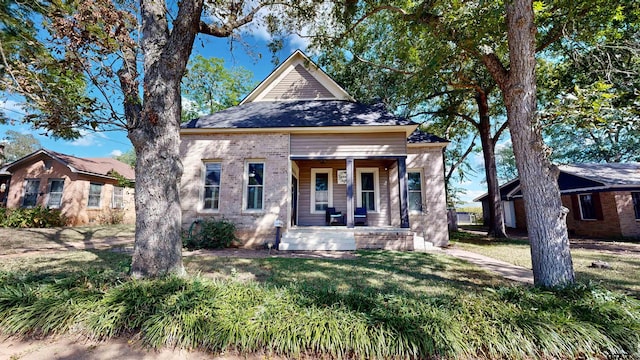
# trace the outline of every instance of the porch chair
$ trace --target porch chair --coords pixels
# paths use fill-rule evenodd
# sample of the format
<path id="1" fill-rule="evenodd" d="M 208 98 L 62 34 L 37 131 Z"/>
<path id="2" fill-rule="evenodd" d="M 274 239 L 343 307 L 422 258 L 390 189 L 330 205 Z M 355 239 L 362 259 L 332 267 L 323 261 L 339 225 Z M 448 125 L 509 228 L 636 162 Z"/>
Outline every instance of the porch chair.
<path id="1" fill-rule="evenodd" d="M 366 226 L 368 225 L 367 214 L 367 209 L 364 207 L 357 207 L 356 209 L 355 207 L 354 218 L 354 225 L 361 225 Z"/>
<path id="2" fill-rule="evenodd" d="M 330 207 L 326 209 L 326 221 L 327 225 L 345 225 L 344 220 L 344 218 L 342 212 L 336 211 L 335 207 Z"/>

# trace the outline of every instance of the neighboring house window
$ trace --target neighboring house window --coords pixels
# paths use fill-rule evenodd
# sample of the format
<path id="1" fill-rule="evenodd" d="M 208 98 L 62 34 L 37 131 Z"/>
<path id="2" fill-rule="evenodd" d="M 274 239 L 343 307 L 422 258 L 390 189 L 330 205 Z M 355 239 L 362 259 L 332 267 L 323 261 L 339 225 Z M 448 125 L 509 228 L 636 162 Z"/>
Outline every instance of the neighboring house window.
<path id="1" fill-rule="evenodd" d="M 205 171 L 204 187 L 203 200 L 203 209 L 218 210 L 219 208 L 220 185 L 221 171 L 221 163 L 204 163 Z"/>
<path id="2" fill-rule="evenodd" d="M 113 190 L 112 199 L 112 208 L 117 209 L 123 209 L 124 207 L 124 187 L 114 186 Z"/>
<path id="3" fill-rule="evenodd" d="M 90 183 L 89 193 L 88 200 L 88 207 L 97 208 L 99 208 L 101 204 L 101 196 L 103 184 L 94 183 Z"/>
<path id="4" fill-rule="evenodd" d="M 640 220 L 640 192 L 632 192 L 632 197 L 635 215 L 635 219 L 638 220 Z"/>
<path id="5" fill-rule="evenodd" d="M 312 183 L 311 192 L 311 213 L 320 213 L 324 214 L 327 208 L 332 206 L 333 201 L 332 196 L 333 191 L 332 188 L 332 169 L 311 169 L 311 179 Z"/>
<path id="6" fill-rule="evenodd" d="M 408 205 L 410 211 L 418 212 L 422 212 L 422 185 L 421 172 L 417 171 L 408 171 Z"/>
<path id="7" fill-rule="evenodd" d="M 579 202 L 581 214 L 581 219 L 586 220 L 596 220 L 595 202 L 594 204 L 593 194 L 581 194 L 577 197 L 579 198 Z"/>
<path id="8" fill-rule="evenodd" d="M 357 207 L 364 207 L 369 211 L 378 211 L 379 188 L 378 175 L 378 168 L 361 168 L 357 170 L 357 184 L 358 192 Z"/>
<path id="9" fill-rule="evenodd" d="M 260 162 L 249 162 L 246 167 L 247 171 L 246 205 L 246 210 L 263 210 L 264 190 L 264 163 Z"/>
<path id="10" fill-rule="evenodd" d="M 64 179 L 50 179 L 48 187 L 49 191 L 48 197 L 47 206 L 51 208 L 59 208 L 61 205 L 62 197 L 64 186 Z"/>
<path id="11" fill-rule="evenodd" d="M 24 194 L 23 198 L 23 202 L 22 207 L 32 207 L 36 205 L 40 183 L 40 179 L 27 179 L 25 182 Z"/>

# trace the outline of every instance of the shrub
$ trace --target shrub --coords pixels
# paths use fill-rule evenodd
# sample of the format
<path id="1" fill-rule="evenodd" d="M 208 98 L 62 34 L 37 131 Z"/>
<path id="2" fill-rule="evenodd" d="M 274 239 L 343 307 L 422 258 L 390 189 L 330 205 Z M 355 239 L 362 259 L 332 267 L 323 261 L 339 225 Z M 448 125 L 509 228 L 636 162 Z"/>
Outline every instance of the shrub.
<path id="1" fill-rule="evenodd" d="M 51 209 L 39 206 L 31 208 L 5 209 L 0 213 L 0 226 L 4 227 L 23 228 L 42 228 L 64 226 L 67 221 L 59 209 Z"/>
<path id="2" fill-rule="evenodd" d="M 232 222 L 224 218 L 219 219 L 211 218 L 210 219 L 200 220 L 193 223 L 189 231 L 183 238 L 183 244 L 186 248 L 193 249 L 217 249 L 230 247 L 235 242 L 239 242 L 235 234 L 236 230 L 236 225 Z"/>
<path id="3" fill-rule="evenodd" d="M 115 225 L 122 224 L 124 220 L 125 213 L 123 209 L 110 209 L 103 211 L 97 220 L 100 224 L 105 225 Z"/>

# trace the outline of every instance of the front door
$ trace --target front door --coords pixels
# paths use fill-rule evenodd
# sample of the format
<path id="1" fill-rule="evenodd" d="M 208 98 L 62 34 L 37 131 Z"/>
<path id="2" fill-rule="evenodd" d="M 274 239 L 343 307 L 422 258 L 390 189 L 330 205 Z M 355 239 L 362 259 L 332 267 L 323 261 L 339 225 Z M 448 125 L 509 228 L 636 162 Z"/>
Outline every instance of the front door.
<path id="1" fill-rule="evenodd" d="M 297 219 L 298 197 L 298 181 L 296 177 L 292 175 L 291 192 L 291 225 L 293 226 L 297 225 Z"/>

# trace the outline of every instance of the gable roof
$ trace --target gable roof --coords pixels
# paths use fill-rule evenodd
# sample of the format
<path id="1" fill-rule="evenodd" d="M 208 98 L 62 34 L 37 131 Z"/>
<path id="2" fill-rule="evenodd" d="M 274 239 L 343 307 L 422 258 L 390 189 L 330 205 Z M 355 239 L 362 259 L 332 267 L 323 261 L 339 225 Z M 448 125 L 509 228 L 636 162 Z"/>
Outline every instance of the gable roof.
<path id="1" fill-rule="evenodd" d="M 301 50 L 296 50 L 239 103 L 242 105 L 253 102 L 265 101 L 308 100 L 338 100 L 355 101 L 348 93 L 303 53 Z"/>
<path id="2" fill-rule="evenodd" d="M 7 165 L 4 169 L 9 172 L 18 167 L 36 159 L 41 156 L 48 157 L 61 163 L 66 166 L 74 173 L 95 176 L 112 179 L 117 179 L 110 174 L 115 171 L 129 180 L 135 180 L 135 172 L 133 168 L 127 164 L 112 158 L 81 158 L 44 149 L 40 149 L 13 162 Z"/>
<path id="3" fill-rule="evenodd" d="M 624 189 L 640 189 L 640 163 L 636 162 L 628 163 L 590 163 L 563 165 L 558 166 L 560 173 L 558 179 L 558 183 L 561 194 L 570 194 L 588 191 L 602 191 Z M 502 200 L 508 200 L 522 196 L 519 179 L 518 177 L 499 187 Z M 489 195 L 485 193 L 472 201 L 484 201 Z"/>
<path id="4" fill-rule="evenodd" d="M 386 110 L 383 104 L 367 105 L 355 102 L 335 101 L 287 101 L 253 102 L 226 109 L 218 112 L 195 119 L 181 125 L 182 129 L 196 129 L 200 128 L 223 129 L 290 128 L 343 127 L 364 126 L 415 126 L 419 125 L 407 119 L 397 117 Z"/>

